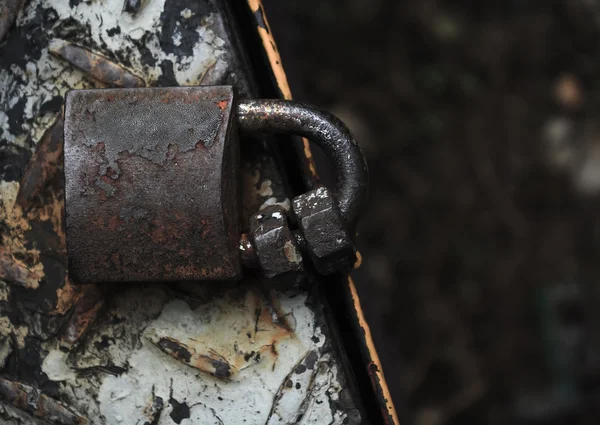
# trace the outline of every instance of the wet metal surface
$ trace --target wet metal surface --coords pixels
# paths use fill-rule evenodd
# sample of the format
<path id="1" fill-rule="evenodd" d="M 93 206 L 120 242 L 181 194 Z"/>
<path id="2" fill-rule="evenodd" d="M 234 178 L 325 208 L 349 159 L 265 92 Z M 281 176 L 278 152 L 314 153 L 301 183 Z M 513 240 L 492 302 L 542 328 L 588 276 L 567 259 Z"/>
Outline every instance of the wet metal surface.
<path id="1" fill-rule="evenodd" d="M 346 223 L 354 225 L 365 207 L 368 193 L 368 171 L 365 158 L 358 144 L 346 126 L 336 117 L 329 113 L 298 102 L 277 100 L 250 100 L 239 103 L 238 108 L 238 122 L 241 130 L 251 132 L 266 132 L 292 134 L 306 137 L 321 147 L 331 161 L 336 173 L 337 183 L 336 198 L 340 212 Z"/>
<path id="2" fill-rule="evenodd" d="M 67 98 L 65 117 L 65 156 L 67 235 L 70 274 L 76 283 L 138 281 L 164 281 L 238 278 L 241 267 L 238 249 L 239 233 L 237 170 L 239 166 L 238 144 L 230 130 L 233 94 L 230 86 L 159 89 L 97 90 L 71 92 Z"/>
<path id="3" fill-rule="evenodd" d="M 292 208 L 297 220 L 307 250 L 317 271 L 322 274 L 326 275 L 338 272 L 349 272 L 356 261 L 356 256 L 353 241 L 343 222 L 332 195 L 327 188 L 322 187 L 295 197 L 292 201 Z"/>
<path id="4" fill-rule="evenodd" d="M 257 258 L 260 266 L 266 277 L 271 278 L 290 273 L 297 273 L 303 271 L 303 261 L 294 236 L 288 225 L 285 211 L 281 206 L 273 205 L 262 210 L 250 218 L 250 234 Z"/>

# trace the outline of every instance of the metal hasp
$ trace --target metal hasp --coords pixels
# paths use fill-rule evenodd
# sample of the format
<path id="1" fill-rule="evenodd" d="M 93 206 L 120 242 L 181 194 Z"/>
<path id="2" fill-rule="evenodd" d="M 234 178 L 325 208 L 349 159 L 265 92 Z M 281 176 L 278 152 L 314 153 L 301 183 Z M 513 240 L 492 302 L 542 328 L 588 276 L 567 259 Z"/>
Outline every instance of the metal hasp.
<path id="1" fill-rule="evenodd" d="M 337 179 L 336 202 L 340 213 L 346 224 L 354 226 L 363 210 L 368 196 L 368 170 L 365 158 L 358 144 L 345 124 L 332 114 L 309 105 L 294 101 L 274 99 L 245 101 L 238 106 L 238 118 L 240 129 L 251 132 L 291 134 L 305 137 L 320 146 L 329 158 L 335 170 Z"/>
<path id="2" fill-rule="evenodd" d="M 70 275 L 75 282 L 115 282 L 237 279 L 241 273 L 238 245 L 240 233 L 238 211 L 239 144 L 233 130 L 233 89 L 228 86 L 87 90 L 70 91 L 66 98 L 65 117 L 65 184 L 67 241 Z"/>
<path id="3" fill-rule="evenodd" d="M 297 239 L 308 255 L 317 272 L 324 275 L 350 271 L 357 261 L 353 235 L 356 224 L 365 205 L 368 194 L 368 170 L 365 158 L 358 144 L 345 124 L 332 114 L 309 105 L 294 101 L 273 99 L 241 101 L 237 109 L 237 119 L 240 130 L 248 132 L 269 132 L 304 136 L 321 147 L 331 161 L 336 174 L 337 185 L 335 195 L 323 186 L 296 197 L 292 200 L 292 210 L 299 228 L 296 232 Z M 296 255 L 290 255 L 291 249 L 282 249 L 278 256 L 267 255 L 272 253 L 272 249 L 259 249 L 264 245 L 265 234 L 258 239 L 253 231 L 251 235 L 255 246 L 259 264 L 271 277 L 289 272 L 297 267 Z M 285 243 L 288 247 L 294 245 L 293 237 L 284 238 L 285 226 L 278 226 L 277 236 L 269 246 Z M 260 211 L 255 217 L 260 220 L 265 215 Z"/>
<path id="4" fill-rule="evenodd" d="M 67 96 L 65 118 L 65 159 L 67 240 L 70 276 L 78 283 L 236 279 L 240 277 L 241 259 L 248 267 L 246 242 L 250 243 L 254 257 L 249 261 L 270 278 L 300 273 L 304 270 L 301 251 L 305 251 L 319 274 L 349 272 L 356 261 L 352 232 L 367 196 L 368 176 L 366 164 L 360 148 L 345 125 L 331 114 L 297 102 L 274 100 L 243 100 L 234 105 L 232 87 L 204 87 L 73 91 Z M 322 187 L 298 196 L 290 202 L 299 229 L 290 229 L 286 211 L 279 206 L 259 211 L 250 218 L 250 235 L 239 235 L 240 214 L 238 209 L 239 149 L 234 122 L 245 132 L 272 132 L 304 135 L 321 146 L 333 163 L 338 182 L 335 194 Z"/>

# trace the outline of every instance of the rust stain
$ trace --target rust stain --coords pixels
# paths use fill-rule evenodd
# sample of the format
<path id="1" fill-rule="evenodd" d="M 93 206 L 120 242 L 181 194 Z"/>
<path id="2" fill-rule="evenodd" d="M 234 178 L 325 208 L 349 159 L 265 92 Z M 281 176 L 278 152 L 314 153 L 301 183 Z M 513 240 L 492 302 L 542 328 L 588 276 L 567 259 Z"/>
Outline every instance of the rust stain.
<path id="1" fill-rule="evenodd" d="M 216 103 L 216 104 L 221 110 L 225 110 L 223 109 L 227 108 L 229 102 L 227 100 L 223 100 Z"/>
<path id="2" fill-rule="evenodd" d="M 107 86 L 125 88 L 144 87 L 145 83 L 143 79 L 105 57 L 72 43 L 58 39 L 54 39 L 49 44 L 49 51 L 56 56 L 65 60 L 85 73 Z"/>
<path id="3" fill-rule="evenodd" d="M 44 394 L 32 387 L 19 382 L 0 377 L 0 398 L 12 406 L 46 422 L 55 425 L 82 425 L 90 423 L 87 419 L 73 412 L 73 410 L 62 403 Z"/>
<path id="4" fill-rule="evenodd" d="M 153 391 L 152 397 L 149 403 L 144 409 L 143 413 L 147 420 L 144 425 L 157 425 L 161 414 L 165 406 L 164 401 L 161 397 L 155 395 Z"/>
<path id="5" fill-rule="evenodd" d="M 67 228 L 67 242 L 71 259 L 69 266 L 70 275 L 75 283 L 139 281 L 169 281 L 237 278 L 241 272 L 236 248 L 231 242 L 233 235 L 239 236 L 237 220 L 223 220 L 222 215 L 237 207 L 235 196 L 223 196 L 223 186 L 231 190 L 227 170 L 235 168 L 237 143 L 227 136 L 227 126 L 233 95 L 230 85 L 209 87 L 182 87 L 121 90 L 117 89 L 74 91 L 67 95 L 65 111 L 65 157 Z M 137 117 L 135 127 L 115 128 L 123 115 Z M 144 177 L 151 180 L 160 174 L 168 176 L 169 184 L 144 184 Z M 104 144 L 102 159 L 90 153 L 101 140 Z M 214 202 L 195 202 L 201 192 Z M 209 166 L 196 167 L 199 159 L 208 161 Z M 203 220 L 198 220 L 198 207 L 202 209 Z M 95 239 L 101 239 L 105 244 L 93 244 Z M 202 188 L 195 187 L 198 180 L 203 182 Z M 182 190 L 190 196 L 180 196 Z"/>
<path id="6" fill-rule="evenodd" d="M 57 300 L 55 308 L 50 314 L 65 315 L 73 306 L 82 295 L 82 286 L 75 286 L 71 283 L 69 279 L 67 278 L 64 286 L 60 287 L 57 291 Z"/>
<path id="7" fill-rule="evenodd" d="M 104 304 L 104 296 L 97 286 L 93 284 L 82 285 L 79 290 L 80 294 L 74 304 L 73 312 L 64 328 L 64 332 L 61 337 L 61 342 L 68 346 L 72 346 L 76 344 L 94 321 Z"/>
<path id="8" fill-rule="evenodd" d="M 294 339 L 295 322 L 292 315 L 283 313 L 274 292 L 267 296 L 251 289 L 242 300 L 220 299 L 210 306 L 215 311 L 209 319 L 211 323 L 206 326 L 201 326 L 202 332 L 197 334 L 173 336 L 168 330 L 162 332 L 152 331 L 145 336 L 162 351 L 185 364 L 210 374 L 222 380 L 235 380 L 241 370 L 263 361 L 277 362 L 278 353 L 276 345 L 282 341 Z"/>
<path id="9" fill-rule="evenodd" d="M 195 349 L 184 344 L 172 338 L 162 337 L 156 345 L 163 351 L 176 359 L 190 366 L 208 373 L 220 379 L 228 380 L 239 371 L 214 351 L 208 354 L 198 354 Z"/>
<path id="10" fill-rule="evenodd" d="M 352 301 L 354 305 L 354 309 L 357 315 L 360 328 L 363 330 L 366 345 L 370 355 L 371 361 L 367 366 L 368 373 L 371 378 L 372 384 L 377 395 L 381 396 L 383 418 L 386 424 L 393 425 L 399 425 L 398 417 L 385 378 L 378 354 L 374 345 L 370 328 L 364 316 L 360 301 L 356 288 L 352 279 L 348 276 L 348 284 Z"/>
<path id="11" fill-rule="evenodd" d="M 32 267 L 29 267 L 2 248 L 0 246 L 0 278 L 10 284 L 16 284 L 28 289 L 37 289 L 39 286 L 39 282 L 43 275 L 43 267 L 40 262 Z"/>

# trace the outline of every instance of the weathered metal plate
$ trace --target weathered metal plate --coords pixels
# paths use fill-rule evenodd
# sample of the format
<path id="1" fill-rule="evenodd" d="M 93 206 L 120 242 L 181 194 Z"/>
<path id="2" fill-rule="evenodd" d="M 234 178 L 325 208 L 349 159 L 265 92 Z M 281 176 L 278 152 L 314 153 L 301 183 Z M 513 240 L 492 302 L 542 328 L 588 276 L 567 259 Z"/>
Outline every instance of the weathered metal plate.
<path id="1" fill-rule="evenodd" d="M 26 3 L 0 48 L 0 190 L 1 261 L 10 261 L 19 279 L 0 278 L 0 374 L 3 384 L 30 396 L 27 407 L 11 395 L 14 391 L 0 393 L 0 423 L 8 425 L 47 425 L 48 417 L 40 418 L 42 403 L 46 412 L 72 412 L 65 424 L 116 425 L 130 424 L 183 425 L 346 424 L 397 423 L 380 417 L 382 407 L 368 397 L 372 391 L 366 371 L 374 369 L 370 359 L 360 356 L 355 349 L 364 347 L 362 338 L 353 343 L 348 319 L 354 311 L 334 311 L 331 301 L 343 302 L 333 278 L 292 288 L 274 288 L 269 279 L 245 279 L 239 283 L 108 285 L 71 285 L 65 271 L 63 169 L 41 173 L 42 182 L 32 182 L 32 170 L 47 168 L 43 151 L 54 146 L 54 123 L 61 114 L 65 92 L 75 88 L 100 88 L 114 83 L 75 67 L 67 58 L 52 55 L 48 45 L 56 38 L 85 48 L 111 62 L 142 78 L 148 86 L 232 84 L 237 97 L 252 98 L 278 95 L 266 86 L 271 70 L 260 61 L 260 49 L 243 56 L 239 49 L 253 47 L 257 30 L 265 48 L 277 52 L 263 12 L 255 12 L 259 0 L 250 0 L 250 4 L 217 0 L 143 1 L 137 14 L 122 13 L 123 1 L 30 0 Z M 291 194 L 273 153 L 276 147 L 259 139 L 242 141 L 243 231 L 247 232 L 248 217 L 268 205 L 280 205 L 289 210 Z M 244 57 L 258 60 L 254 69 L 264 81 L 258 87 Z M 260 25 L 237 32 L 250 16 L 259 19 Z M 284 76 L 278 56 L 268 54 L 277 75 Z M 37 144 L 32 166 L 20 186 L 19 180 Z M 230 365 L 230 375 L 220 373 L 223 364 Z M 223 11 L 230 5 L 236 20 Z M 321 290 L 332 290 L 327 298 Z M 311 165 L 311 179 L 317 178 Z"/>
<path id="2" fill-rule="evenodd" d="M 239 143 L 234 139 L 233 120 L 233 90 L 228 86 L 159 88 L 72 91 L 67 96 L 65 114 L 65 176 L 67 239 L 70 275 L 76 283 L 138 281 L 167 281 L 238 278 L 241 272 L 238 250 L 239 230 L 238 196 Z"/>

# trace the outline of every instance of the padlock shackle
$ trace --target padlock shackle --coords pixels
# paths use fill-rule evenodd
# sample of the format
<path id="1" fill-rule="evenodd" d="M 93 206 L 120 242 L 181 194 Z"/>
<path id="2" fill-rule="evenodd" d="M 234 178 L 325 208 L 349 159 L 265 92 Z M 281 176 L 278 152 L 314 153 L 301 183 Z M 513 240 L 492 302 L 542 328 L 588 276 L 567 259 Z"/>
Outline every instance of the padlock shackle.
<path id="1" fill-rule="evenodd" d="M 339 210 L 345 222 L 351 226 L 355 225 L 363 210 L 368 196 L 368 169 L 362 150 L 346 125 L 334 115 L 318 108 L 295 101 L 275 99 L 261 99 L 257 100 L 243 100 L 238 103 L 237 110 L 237 119 L 240 130 L 250 132 L 291 134 L 305 137 L 322 148 L 334 166 L 337 183 L 335 194 Z"/>

